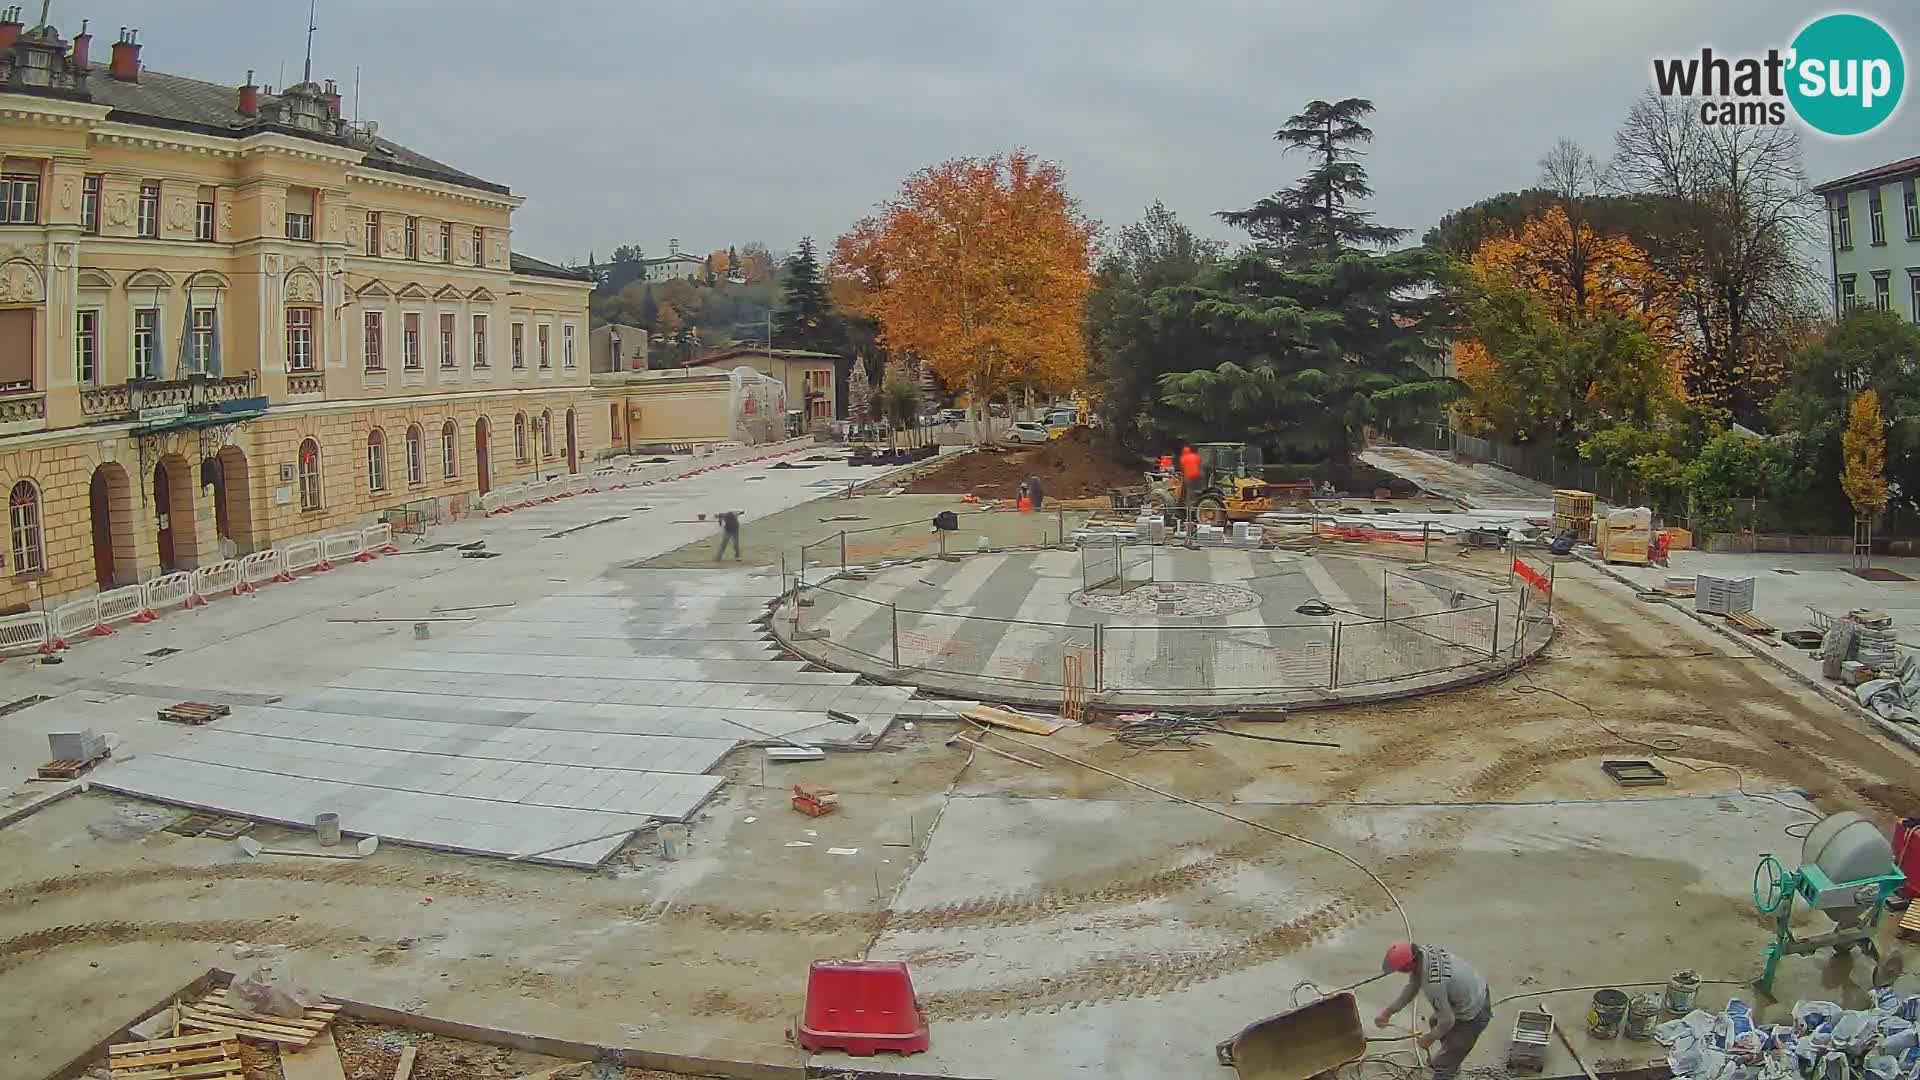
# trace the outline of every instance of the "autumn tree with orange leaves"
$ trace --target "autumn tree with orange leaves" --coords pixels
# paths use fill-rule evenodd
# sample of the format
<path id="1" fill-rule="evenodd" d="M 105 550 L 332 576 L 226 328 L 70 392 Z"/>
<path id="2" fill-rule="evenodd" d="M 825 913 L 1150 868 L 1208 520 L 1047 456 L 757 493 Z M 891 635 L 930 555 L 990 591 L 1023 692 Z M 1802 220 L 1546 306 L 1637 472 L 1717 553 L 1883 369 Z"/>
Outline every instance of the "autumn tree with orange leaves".
<path id="1" fill-rule="evenodd" d="M 897 196 L 857 223 L 835 243 L 831 265 L 837 301 L 857 315 L 876 320 L 886 349 L 919 357 L 948 388 L 969 392 L 979 439 L 989 400 L 1015 387 L 1062 393 L 1078 386 L 1087 363 L 1081 331 L 1082 310 L 1089 290 L 1092 241 L 1097 228 L 1065 189 L 1062 167 L 1021 150 L 991 157 L 953 159 L 908 176 Z"/>

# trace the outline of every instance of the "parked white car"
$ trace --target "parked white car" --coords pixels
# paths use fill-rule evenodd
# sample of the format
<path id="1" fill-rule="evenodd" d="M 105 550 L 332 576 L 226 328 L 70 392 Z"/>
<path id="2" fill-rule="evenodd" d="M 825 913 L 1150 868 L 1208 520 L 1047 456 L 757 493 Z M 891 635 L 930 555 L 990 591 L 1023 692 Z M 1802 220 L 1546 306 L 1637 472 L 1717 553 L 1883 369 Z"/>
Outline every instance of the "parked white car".
<path id="1" fill-rule="evenodd" d="M 1006 438 L 1012 442 L 1026 444 L 1038 444 L 1047 442 L 1050 434 L 1044 425 L 1036 422 L 1017 422 L 1012 424 Z"/>

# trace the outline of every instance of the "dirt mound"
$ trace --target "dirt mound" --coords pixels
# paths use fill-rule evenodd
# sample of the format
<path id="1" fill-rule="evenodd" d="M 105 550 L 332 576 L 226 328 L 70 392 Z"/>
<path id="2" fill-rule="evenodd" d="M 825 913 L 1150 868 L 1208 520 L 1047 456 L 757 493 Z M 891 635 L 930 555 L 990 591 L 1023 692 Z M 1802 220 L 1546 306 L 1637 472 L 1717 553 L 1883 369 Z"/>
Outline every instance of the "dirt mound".
<path id="1" fill-rule="evenodd" d="M 1140 485 L 1144 482 L 1143 465 L 1110 459 L 1089 429 L 1074 427 L 1057 439 L 1038 446 L 979 451 L 961 455 L 912 481 L 905 490 L 915 494 L 973 494 L 984 499 L 1016 499 L 1018 486 L 1028 475 L 1039 477 L 1046 498 L 1061 499 L 1104 496 L 1110 488 Z"/>

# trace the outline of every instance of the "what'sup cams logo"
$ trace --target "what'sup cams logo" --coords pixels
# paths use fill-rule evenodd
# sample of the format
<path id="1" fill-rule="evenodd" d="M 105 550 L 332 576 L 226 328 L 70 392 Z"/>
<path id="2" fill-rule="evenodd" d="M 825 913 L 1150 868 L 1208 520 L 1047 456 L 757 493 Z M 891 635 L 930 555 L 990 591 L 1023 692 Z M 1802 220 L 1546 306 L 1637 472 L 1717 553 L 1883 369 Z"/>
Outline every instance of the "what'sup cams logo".
<path id="1" fill-rule="evenodd" d="M 1705 47 L 1695 56 L 1653 59 L 1654 86 L 1663 97 L 1698 99 L 1698 118 L 1704 125 L 1784 126 L 1790 111 L 1809 127 L 1828 135 L 1846 137 L 1868 133 L 1894 115 L 1904 91 L 1904 60 L 1898 41 L 1875 20 L 1861 15 L 1842 13 L 1822 16 L 1803 27 L 1786 50 L 1769 49 L 1764 56 L 1724 57 Z"/>

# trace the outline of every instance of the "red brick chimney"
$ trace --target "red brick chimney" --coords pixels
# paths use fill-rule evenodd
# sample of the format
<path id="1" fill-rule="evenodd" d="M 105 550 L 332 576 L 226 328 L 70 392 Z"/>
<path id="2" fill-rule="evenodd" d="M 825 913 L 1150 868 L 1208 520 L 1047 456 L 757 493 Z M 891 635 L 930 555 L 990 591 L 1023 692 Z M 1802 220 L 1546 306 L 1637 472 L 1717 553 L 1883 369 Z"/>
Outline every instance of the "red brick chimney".
<path id="1" fill-rule="evenodd" d="M 0 49 L 11 48 L 16 41 L 23 26 L 20 20 L 20 7 L 16 5 L 0 12 Z"/>
<path id="2" fill-rule="evenodd" d="M 254 82 L 254 72 L 251 68 L 247 74 L 246 83 L 239 88 L 238 111 L 243 115 L 250 118 L 258 117 L 258 88 Z"/>
<path id="3" fill-rule="evenodd" d="M 110 65 L 110 75 L 116 80 L 126 82 L 138 82 L 140 66 L 140 46 L 137 40 L 137 29 L 129 30 L 123 27 L 120 38 L 113 44 Z"/>
<path id="4" fill-rule="evenodd" d="M 335 80 L 327 79 L 324 85 L 324 90 L 321 96 L 326 107 L 328 116 L 332 119 L 339 120 L 342 98 Z"/>
<path id="5" fill-rule="evenodd" d="M 76 35 L 72 42 L 72 64 L 75 69 L 84 72 L 87 68 L 92 37 L 88 30 L 88 24 L 90 20 L 83 19 L 80 32 Z"/>

